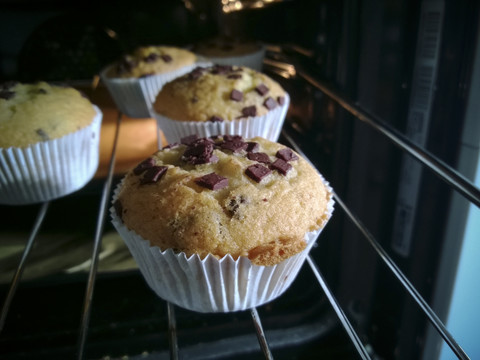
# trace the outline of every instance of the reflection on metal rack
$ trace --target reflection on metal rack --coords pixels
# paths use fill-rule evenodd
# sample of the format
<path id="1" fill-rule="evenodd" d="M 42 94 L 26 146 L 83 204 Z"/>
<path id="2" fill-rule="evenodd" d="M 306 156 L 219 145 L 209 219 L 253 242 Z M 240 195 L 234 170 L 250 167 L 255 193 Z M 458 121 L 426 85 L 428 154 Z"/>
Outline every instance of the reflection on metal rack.
<path id="1" fill-rule="evenodd" d="M 422 149 L 409 142 L 405 137 L 387 126 L 381 121 L 370 115 L 358 106 L 353 104 L 318 81 L 303 71 L 297 71 L 298 75 L 333 99 L 360 120 L 365 122 L 380 132 L 403 150 L 415 157 L 446 182 L 462 194 L 474 204 L 480 206 L 480 190 L 452 169 Z M 418 305 L 442 337 L 459 359 L 469 359 L 468 355 L 462 349 L 418 292 L 361 222 L 348 208 L 337 194 L 334 194 L 336 202 L 375 250 L 377 254 L 392 272 L 407 292 Z M 93 293 L 97 270 L 97 265 L 103 227 L 109 202 L 108 196 L 110 192 L 115 160 L 116 147 L 122 114 L 119 114 L 114 144 L 107 178 L 104 185 L 98 218 L 91 264 L 85 296 L 78 345 L 78 359 L 83 359 L 89 324 Z M 350 322 L 332 294 L 313 260 L 309 257 L 308 262 L 320 285 L 359 355 L 363 359 L 370 359 L 369 354 Z M 2 310 L 0 321 L 0 332 L 2 329 L 28 256 L 47 211 L 49 203 L 45 203 L 41 208 L 13 280 Z M 179 354 L 174 306 L 167 303 L 169 327 L 170 359 L 178 359 Z M 257 310 L 252 308 L 251 314 L 261 350 L 267 359 L 273 359 Z M 302 153 L 302 149 L 284 132 L 285 138 L 297 152 Z"/>

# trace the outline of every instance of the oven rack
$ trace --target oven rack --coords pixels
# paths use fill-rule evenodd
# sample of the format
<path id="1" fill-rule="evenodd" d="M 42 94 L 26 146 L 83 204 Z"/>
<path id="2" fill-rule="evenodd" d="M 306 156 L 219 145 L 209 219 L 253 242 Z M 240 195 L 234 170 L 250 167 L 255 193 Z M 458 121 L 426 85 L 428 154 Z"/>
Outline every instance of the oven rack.
<path id="1" fill-rule="evenodd" d="M 348 98 L 337 92 L 309 72 L 298 66 L 273 62 L 269 65 L 278 66 L 280 70 L 286 68 L 293 69 L 295 74 L 330 98 L 360 121 L 364 122 L 384 136 L 403 151 L 413 157 L 476 206 L 480 206 L 480 191 L 471 182 L 449 166 L 424 149 L 416 145 L 403 135 L 391 127 L 384 121 L 370 114 L 362 108 L 360 104 L 352 102 Z M 334 193 L 334 198 L 337 205 L 337 211 L 343 211 L 399 282 L 409 296 L 413 299 L 444 341 L 459 359 L 469 359 L 469 357 L 449 332 L 435 313 L 357 216 L 351 211 L 338 194 Z M 84 359 L 91 312 L 94 288 L 96 280 L 103 227 L 109 205 L 109 196 L 112 184 L 118 136 L 123 114 L 118 114 L 114 143 L 110 159 L 108 174 L 103 185 L 102 195 L 98 213 L 90 268 L 87 281 L 78 339 L 77 356 L 79 360 Z M 332 292 L 314 260 L 309 256 L 307 262 L 356 351 L 360 359 L 371 359 L 372 354 L 363 342 Z M 49 208 L 50 201 L 41 205 L 21 258 L 10 285 L 0 316 L 0 336 L 27 263 L 28 258 Z M 180 359 L 180 351 L 177 341 L 177 328 L 174 305 L 167 303 L 170 359 Z M 253 308 L 250 313 L 260 348 L 266 359 L 273 359 L 272 352 L 257 309 Z M 282 134 L 289 143 L 291 147 L 306 157 L 302 150 L 285 129 Z"/>

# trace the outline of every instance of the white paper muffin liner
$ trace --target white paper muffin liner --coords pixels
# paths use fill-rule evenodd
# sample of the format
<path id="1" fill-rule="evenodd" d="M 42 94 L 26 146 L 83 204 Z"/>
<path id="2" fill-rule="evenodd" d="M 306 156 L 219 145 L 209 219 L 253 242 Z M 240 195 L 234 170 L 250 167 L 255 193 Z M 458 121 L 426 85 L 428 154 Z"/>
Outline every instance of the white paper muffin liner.
<path id="1" fill-rule="evenodd" d="M 0 148 L 0 204 L 17 205 L 38 203 L 47 201 L 64 196 L 82 188 L 86 183 L 92 179 L 98 167 L 99 161 L 99 148 L 100 132 L 103 114 L 99 108 L 94 105 L 96 114 L 91 124 L 85 128 L 59 138 L 34 144 L 25 148 Z"/>
<path id="2" fill-rule="evenodd" d="M 101 79 L 105 84 L 117 107 L 121 112 L 130 117 L 137 118 L 151 118 L 151 107 L 158 93 L 164 84 L 172 80 L 189 72 L 198 66 L 207 66 L 212 64 L 203 62 L 197 62 L 190 65 L 165 73 L 148 76 L 140 78 L 112 78 L 107 76 L 108 71 L 113 65 L 108 66 L 100 74 Z"/>
<path id="3" fill-rule="evenodd" d="M 154 113 L 159 128 L 163 133 L 169 143 L 179 142 L 184 137 L 195 134 L 201 137 L 207 137 L 215 135 L 240 135 L 246 138 L 251 138 L 259 136 L 271 141 L 277 141 L 280 135 L 290 102 L 290 97 L 287 92 L 285 95 L 285 103 L 268 112 L 266 115 L 253 117 L 243 118 L 229 121 L 215 122 L 177 121 L 164 116 L 155 112 Z"/>
<path id="4" fill-rule="evenodd" d="M 200 55 L 203 56 L 214 64 L 238 66 L 245 66 L 255 70 L 261 72 L 263 68 L 263 60 L 265 56 L 266 49 L 263 44 L 258 51 L 251 53 L 242 55 L 232 56 L 224 56 L 220 57 Z"/>
<path id="5" fill-rule="evenodd" d="M 163 251 L 126 227 L 118 217 L 112 206 L 110 210 L 113 224 L 128 247 L 149 287 L 161 298 L 183 308 L 204 313 L 241 311 L 262 305 L 275 299 L 284 293 L 292 283 L 298 274 L 317 238 L 332 215 L 334 204 L 331 189 L 326 182 L 331 197 L 326 210 L 327 219 L 321 229 L 305 234 L 307 246 L 302 252 L 295 255 L 274 266 L 261 266 L 255 265 L 246 257 L 239 257 L 236 261 L 229 255 L 219 259 L 214 256 L 209 255 L 202 259 L 197 255 L 193 255 L 187 258 L 185 253 L 176 253 L 170 249 Z M 116 188 L 113 201 L 115 200 L 121 185 Z"/>

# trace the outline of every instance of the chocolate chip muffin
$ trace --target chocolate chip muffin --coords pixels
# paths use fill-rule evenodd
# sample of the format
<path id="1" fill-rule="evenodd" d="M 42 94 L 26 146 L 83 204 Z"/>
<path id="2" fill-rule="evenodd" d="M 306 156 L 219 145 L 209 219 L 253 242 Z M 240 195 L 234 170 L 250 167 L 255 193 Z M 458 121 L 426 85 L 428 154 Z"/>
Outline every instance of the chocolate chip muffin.
<path id="1" fill-rule="evenodd" d="M 43 141 L 54 139 L 79 130 L 91 124 L 96 112 L 90 101 L 73 87 L 52 85 L 45 82 L 40 82 L 32 84 L 24 84 L 11 82 L 0 85 L 0 147 L 5 148 L 12 147 L 25 147 Z"/>
<path id="2" fill-rule="evenodd" d="M 228 36 L 217 36 L 215 37 L 203 40 L 195 44 L 191 50 L 195 53 L 206 58 L 215 64 L 245 66 L 260 71 L 262 70 L 263 60 L 265 53 L 265 46 L 259 41 Z"/>
<path id="3" fill-rule="evenodd" d="M 169 141 L 177 143 L 180 138 L 195 134 L 206 137 L 221 134 L 240 135 L 247 137 L 259 136 L 273 141 L 277 141 L 289 104 L 289 96 L 279 83 L 266 75 L 246 67 L 214 65 L 206 67 L 198 67 L 186 74 L 166 84 L 158 94 L 153 106 L 160 127 Z"/>
<path id="4" fill-rule="evenodd" d="M 251 282 L 255 282 L 254 273 L 266 271 L 281 272 L 275 278 L 278 283 L 269 285 L 275 290 L 266 299 L 258 294 L 243 300 L 242 305 L 231 304 L 221 309 L 229 311 L 271 300 L 288 287 L 320 231 L 329 219 L 332 208 L 331 190 L 322 177 L 308 162 L 288 147 L 262 138 L 244 139 L 240 136 L 223 136 L 211 138 L 199 138 L 192 136 L 177 144 L 171 144 L 139 164 L 126 175 L 115 196 L 112 210 L 113 222 L 128 245 L 151 286 L 163 297 L 187 307 L 197 309 L 197 304 L 186 305 L 182 300 L 171 294 L 165 294 L 165 283 L 170 280 L 161 274 L 152 274 L 160 269 L 159 262 L 165 261 L 164 255 L 186 263 L 180 267 L 205 266 L 198 263 L 211 262 L 218 264 L 230 261 L 237 269 L 227 268 L 238 276 L 249 268 Z M 259 285 L 259 282 L 246 284 L 235 290 L 242 299 L 250 287 Z M 208 311 L 215 311 L 218 301 L 213 306 L 208 299 L 207 304 L 198 307 Z M 195 285 L 197 296 L 210 297 L 208 289 L 200 290 Z M 213 283 L 220 274 L 215 271 L 205 280 Z M 218 269 L 225 277 L 233 276 Z M 200 281 L 194 277 L 192 281 Z"/>
<path id="5" fill-rule="evenodd" d="M 197 56 L 193 53 L 185 49 L 169 46 L 145 46 L 138 48 L 131 53 L 125 55 L 115 63 L 108 66 L 101 72 L 101 76 L 102 80 L 106 85 L 113 99 L 120 111 L 131 117 L 142 118 L 151 117 L 150 110 L 151 105 L 163 84 L 191 70 L 197 63 Z"/>
<path id="6" fill-rule="evenodd" d="M 194 64 L 197 60 L 196 55 L 188 50 L 169 46 L 146 46 L 138 48 L 131 53 L 125 55 L 108 69 L 106 76 L 113 78 L 139 78 L 153 75 L 161 73 L 171 72 L 180 68 Z"/>
<path id="7" fill-rule="evenodd" d="M 0 85 L 0 164 L 0 203 L 16 205 L 48 201 L 68 194 L 81 188 L 93 177 L 98 166 L 100 129 L 102 117 L 102 112 L 77 90 L 68 86 L 59 86 L 41 82 L 33 84 L 24 84 L 11 82 Z"/>

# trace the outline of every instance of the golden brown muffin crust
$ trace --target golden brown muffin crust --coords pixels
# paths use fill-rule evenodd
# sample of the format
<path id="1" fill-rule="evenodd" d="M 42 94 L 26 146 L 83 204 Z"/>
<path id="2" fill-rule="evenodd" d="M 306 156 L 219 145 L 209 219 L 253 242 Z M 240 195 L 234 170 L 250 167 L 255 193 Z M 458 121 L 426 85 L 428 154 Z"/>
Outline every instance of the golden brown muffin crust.
<path id="1" fill-rule="evenodd" d="M 166 84 L 158 94 L 153 105 L 155 111 L 159 114 L 174 120 L 183 121 L 197 121 L 202 122 L 215 121 L 215 117 L 222 121 L 228 121 L 250 116 L 262 116 L 284 102 L 286 91 L 275 81 L 266 75 L 246 67 L 214 65 L 209 67 L 198 67 L 190 72 Z"/>
<path id="2" fill-rule="evenodd" d="M 195 54 L 185 49 L 168 46 L 145 46 L 138 48 L 130 54 L 126 54 L 109 69 L 107 76 L 111 78 L 136 78 L 173 71 L 195 63 L 197 59 Z"/>
<path id="3" fill-rule="evenodd" d="M 168 248 L 185 252 L 187 256 L 198 253 L 202 258 L 209 254 L 220 257 L 230 254 L 234 259 L 245 255 L 256 265 L 273 265 L 303 250 L 306 246 L 303 235 L 324 225 L 326 218 L 326 209 L 330 194 L 317 171 L 305 160 L 283 145 L 260 138 L 248 140 L 225 136 L 216 139 L 212 146 L 205 143 L 208 139 L 198 139 L 190 143 L 177 145 L 159 151 L 127 174 L 115 204 L 116 211 L 127 227 L 163 250 Z M 265 168 L 268 175 L 262 176 L 253 168 Z M 206 152 L 205 147 L 213 149 Z"/>
<path id="4" fill-rule="evenodd" d="M 91 124 L 95 116 L 96 112 L 90 101 L 75 89 L 67 86 L 58 86 L 42 82 L 32 84 L 8 83 L 0 85 L 0 147 L 25 147 L 42 141 L 51 140 L 79 130 Z"/>

